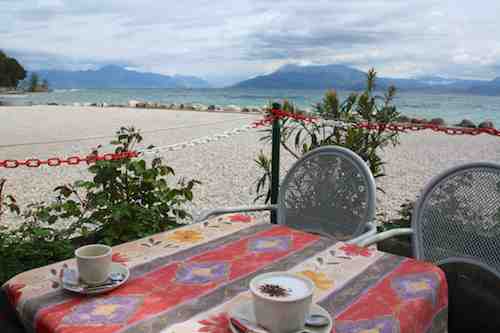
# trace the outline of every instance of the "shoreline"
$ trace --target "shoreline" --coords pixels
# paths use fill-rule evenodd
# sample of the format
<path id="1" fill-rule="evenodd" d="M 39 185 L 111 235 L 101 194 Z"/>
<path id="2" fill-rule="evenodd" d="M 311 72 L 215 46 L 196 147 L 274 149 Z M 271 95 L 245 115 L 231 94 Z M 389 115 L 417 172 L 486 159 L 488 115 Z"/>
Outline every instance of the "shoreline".
<path id="1" fill-rule="evenodd" d="M 45 93 L 41 93 L 0 97 L 0 101 L 11 106 L 22 105 L 53 105 L 110 107 L 130 107 L 132 102 L 146 108 L 179 109 L 198 110 L 224 111 L 261 110 L 268 106 L 270 101 L 282 102 L 287 99 L 303 112 L 312 112 L 316 104 L 324 98 L 325 90 L 246 90 L 216 89 L 203 90 L 133 89 L 70 89 Z M 394 101 L 397 110 L 415 123 L 420 123 L 424 118 L 428 123 L 434 118 L 442 117 L 449 125 L 456 125 L 464 120 L 471 120 L 477 125 L 488 120 L 493 121 L 495 126 L 500 127 L 500 97 L 471 97 L 463 95 L 449 96 L 410 94 L 401 92 Z M 339 98 L 343 101 L 349 95 L 350 91 L 338 91 Z"/>
<path id="2" fill-rule="evenodd" d="M 198 103 L 174 103 L 164 104 L 153 102 L 146 102 L 131 100 L 128 105 L 122 104 L 94 103 L 77 103 L 67 104 L 57 103 L 35 104 L 19 104 L 21 105 L 5 103 L 0 98 L 0 107 L 27 107 L 60 107 L 93 108 L 101 109 L 108 108 L 134 109 L 155 110 L 182 111 L 210 112 L 225 113 L 263 114 L 265 107 L 257 107 L 253 106 L 249 107 L 244 107 L 236 105 L 228 105 L 224 106 L 216 105 L 209 105 L 209 106 Z"/>
<path id="3" fill-rule="evenodd" d="M 177 112 L 188 111 L 214 113 L 247 114 L 260 114 L 262 115 L 266 113 L 266 106 L 260 107 L 247 107 L 235 105 L 219 106 L 221 105 L 206 105 L 199 103 L 173 103 L 163 104 L 155 102 L 148 102 L 132 100 L 127 105 L 121 104 L 95 103 L 81 103 L 63 104 L 55 103 L 22 105 L 15 105 L 3 104 L 0 99 L 0 109 L 7 107 L 64 107 L 108 109 L 132 109 L 176 111 Z M 432 125 L 459 129 L 463 128 L 468 129 L 478 128 L 489 129 L 495 129 L 495 125 L 491 120 L 487 119 L 475 123 L 465 117 L 459 124 L 452 124 L 448 123 L 441 117 L 430 118 L 416 117 L 409 117 L 401 113 L 395 125 L 413 125 L 417 126 L 426 125 Z M 311 113 L 311 109 L 307 108 L 303 109 L 297 108 L 298 112 L 306 113 Z"/>

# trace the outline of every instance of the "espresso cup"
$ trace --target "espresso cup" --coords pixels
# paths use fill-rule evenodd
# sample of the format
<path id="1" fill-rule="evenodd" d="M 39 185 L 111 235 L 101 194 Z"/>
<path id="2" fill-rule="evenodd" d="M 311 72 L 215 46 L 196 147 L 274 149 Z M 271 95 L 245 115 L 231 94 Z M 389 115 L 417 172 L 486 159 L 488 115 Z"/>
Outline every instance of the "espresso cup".
<path id="1" fill-rule="evenodd" d="M 254 311 L 257 323 L 272 333 L 288 333 L 295 332 L 304 328 L 306 316 L 309 314 L 313 296 L 314 286 L 312 281 L 307 278 L 285 272 L 273 272 L 260 275 L 251 280 L 250 285 L 250 289 L 253 295 L 253 299 Z M 286 296 L 280 295 L 276 296 L 276 285 L 287 291 Z M 266 286 L 269 292 L 261 287 Z"/>
<path id="2" fill-rule="evenodd" d="M 78 248 L 75 252 L 76 261 L 80 279 L 85 283 L 90 284 L 99 284 L 104 282 L 108 279 L 111 270 L 112 256 L 112 248 L 106 245 L 94 244 L 93 245 L 89 245 Z"/>

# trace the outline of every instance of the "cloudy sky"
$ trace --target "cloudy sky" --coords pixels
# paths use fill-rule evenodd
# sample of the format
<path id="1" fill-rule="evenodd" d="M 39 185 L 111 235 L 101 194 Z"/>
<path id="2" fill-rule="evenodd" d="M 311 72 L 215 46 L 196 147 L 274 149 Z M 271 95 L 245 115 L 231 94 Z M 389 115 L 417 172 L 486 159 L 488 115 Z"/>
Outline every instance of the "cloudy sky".
<path id="1" fill-rule="evenodd" d="M 342 63 L 365 69 L 373 66 L 384 76 L 406 77 L 435 74 L 451 77 L 490 79 L 500 75 L 500 22 L 497 16 L 500 11 L 500 0 L 314 0 L 165 0 L 0 0 L 0 48 L 19 58 L 26 67 L 33 70 L 50 68 L 81 69 L 95 68 L 107 64 L 118 64 L 144 71 L 152 71 L 167 74 L 188 74 L 201 76 L 217 84 L 227 84 L 247 77 L 269 72 L 286 63 Z"/>

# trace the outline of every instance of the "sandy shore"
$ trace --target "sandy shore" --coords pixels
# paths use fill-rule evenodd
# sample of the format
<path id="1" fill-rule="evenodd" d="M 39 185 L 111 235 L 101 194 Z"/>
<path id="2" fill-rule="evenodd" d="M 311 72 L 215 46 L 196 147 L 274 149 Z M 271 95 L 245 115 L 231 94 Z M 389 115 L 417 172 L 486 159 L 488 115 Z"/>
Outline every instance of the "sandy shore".
<path id="1" fill-rule="evenodd" d="M 108 142 L 116 129 L 123 125 L 132 125 L 144 131 L 144 145 L 163 146 L 217 134 L 247 125 L 259 118 L 259 115 L 180 111 L 148 110 L 144 109 L 36 106 L 32 107 L 0 107 L 0 159 L 47 158 L 57 156 L 65 157 L 76 154 L 87 154 L 91 148 Z M 387 162 L 385 169 L 387 176 L 379 179 L 379 184 L 387 193 L 378 192 L 378 207 L 384 218 L 391 218 L 406 199 L 414 199 L 425 184 L 435 175 L 453 166 L 472 161 L 489 161 L 500 162 L 500 139 L 492 136 L 450 136 L 427 131 L 401 135 L 401 145 L 395 148 L 389 147 L 383 153 Z M 255 194 L 255 182 L 260 173 L 253 160 L 260 150 L 269 151 L 270 147 L 259 142 L 260 133 L 254 129 L 247 132 L 216 141 L 173 151 L 161 152 L 168 164 L 174 168 L 178 176 L 197 179 L 204 183 L 195 190 L 195 200 L 191 208 L 195 212 L 205 208 L 252 204 Z M 49 199 L 55 186 L 88 177 L 85 165 L 77 167 L 0 169 L 0 178 L 8 178 L 7 192 L 15 195 L 21 204 Z M 284 151 L 282 165 L 284 170 L 294 162 Z M 15 224 L 17 220 L 7 215 L 2 223 Z M 103 146 L 103 152 L 109 150 L 109 146 Z M 61 143 L 46 143 L 52 141 L 66 141 Z M 68 141 L 75 138 L 84 139 L 77 141 Z"/>

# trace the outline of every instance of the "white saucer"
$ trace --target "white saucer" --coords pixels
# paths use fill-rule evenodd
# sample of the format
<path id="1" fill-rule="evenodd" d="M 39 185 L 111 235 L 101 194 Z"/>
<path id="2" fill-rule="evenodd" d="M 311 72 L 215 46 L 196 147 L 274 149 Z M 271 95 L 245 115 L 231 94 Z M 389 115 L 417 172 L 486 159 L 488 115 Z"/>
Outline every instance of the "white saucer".
<path id="1" fill-rule="evenodd" d="M 93 295 L 106 293 L 119 287 L 125 283 L 129 279 L 130 275 L 129 269 L 125 266 L 118 263 L 111 263 L 111 270 L 110 274 L 116 273 L 121 274 L 124 278 L 120 281 L 107 286 L 97 287 L 85 284 L 81 280 L 77 278 L 78 283 L 74 284 L 64 283 L 61 278 L 61 287 L 66 290 L 77 293 L 85 295 Z M 73 270 L 72 274 L 78 275 L 77 271 Z"/>
<path id="2" fill-rule="evenodd" d="M 229 317 L 238 317 L 246 319 L 253 323 L 257 322 L 256 321 L 253 304 L 253 301 L 245 301 L 238 304 L 233 308 L 229 311 Z M 310 312 L 311 315 L 321 315 L 327 317 L 330 321 L 329 325 L 322 327 L 313 327 L 307 326 L 302 329 L 312 333 L 330 333 L 333 327 L 333 321 L 329 313 L 323 308 L 316 304 L 312 304 Z M 229 325 L 231 332 L 236 333 L 240 333 L 240 331 L 235 328 L 230 321 Z"/>

